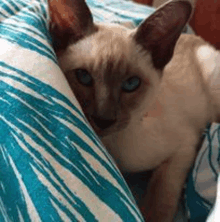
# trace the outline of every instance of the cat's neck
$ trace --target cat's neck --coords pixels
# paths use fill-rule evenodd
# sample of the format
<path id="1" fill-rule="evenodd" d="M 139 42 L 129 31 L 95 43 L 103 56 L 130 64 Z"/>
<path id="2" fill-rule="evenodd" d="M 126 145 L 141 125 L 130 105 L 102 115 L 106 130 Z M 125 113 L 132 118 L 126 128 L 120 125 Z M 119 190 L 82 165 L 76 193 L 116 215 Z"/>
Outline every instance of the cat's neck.
<path id="1" fill-rule="evenodd" d="M 219 111 L 215 104 L 220 95 L 220 72 L 218 61 L 220 57 L 220 53 L 200 38 L 194 35 L 182 35 L 177 43 L 173 58 L 169 64 L 165 68 L 161 86 L 161 90 L 152 106 L 144 117 L 162 118 L 165 116 L 169 116 L 173 112 L 189 116 L 189 121 L 193 118 L 199 128 L 204 126 L 208 122 L 216 121 Z M 172 119 L 176 119 L 174 115 Z"/>

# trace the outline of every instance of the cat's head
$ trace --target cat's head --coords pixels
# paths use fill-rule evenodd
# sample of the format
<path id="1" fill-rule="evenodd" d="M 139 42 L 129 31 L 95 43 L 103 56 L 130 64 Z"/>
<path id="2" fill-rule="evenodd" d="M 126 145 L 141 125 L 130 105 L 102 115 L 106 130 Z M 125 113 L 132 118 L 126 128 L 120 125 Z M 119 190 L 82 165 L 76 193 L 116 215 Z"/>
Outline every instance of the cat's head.
<path id="1" fill-rule="evenodd" d="M 84 0 L 50 0 L 51 24 L 51 31 L 54 42 L 54 46 L 60 66 L 64 73 L 87 118 L 97 133 L 102 136 L 124 128 L 132 121 L 138 121 L 146 114 L 158 90 L 164 67 L 169 62 L 172 57 L 175 45 L 182 31 L 190 16 L 192 9 L 191 4 L 187 1 L 182 0 L 170 2 L 160 8 L 143 22 L 136 30 L 130 30 L 122 26 L 109 24 L 94 24 L 91 13 Z"/>

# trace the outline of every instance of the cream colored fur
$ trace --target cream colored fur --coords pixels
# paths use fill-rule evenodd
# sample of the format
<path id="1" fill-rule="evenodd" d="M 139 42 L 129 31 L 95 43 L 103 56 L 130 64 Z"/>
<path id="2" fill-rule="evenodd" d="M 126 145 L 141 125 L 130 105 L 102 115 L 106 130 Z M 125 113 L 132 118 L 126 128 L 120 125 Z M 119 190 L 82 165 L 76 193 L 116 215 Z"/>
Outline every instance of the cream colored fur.
<path id="1" fill-rule="evenodd" d="M 103 142 L 117 161 L 119 168 L 126 171 L 142 171 L 157 168 L 154 178 L 156 182 L 152 181 L 146 199 L 142 204 L 154 205 L 149 200 L 156 198 L 155 191 L 162 204 L 160 202 L 160 216 L 154 218 L 152 221 L 171 221 L 172 215 L 168 211 L 175 205 L 175 196 L 180 195 L 180 184 L 183 184 L 196 155 L 196 149 L 202 132 L 208 122 L 219 121 L 220 105 L 220 53 L 207 43 L 200 38 L 192 35 L 182 35 L 178 41 L 176 46 L 174 55 L 170 63 L 165 67 L 160 90 L 153 107 L 146 115 L 141 118 L 139 122 L 133 122 L 125 129 L 117 133 L 103 138 Z M 163 176 L 167 179 L 166 188 L 158 185 L 163 182 Z M 159 211 L 152 210 L 157 216 Z M 167 192 L 167 196 L 163 193 L 162 191 Z M 161 173 L 165 169 L 165 174 Z M 174 197 L 170 196 L 171 192 Z"/>
<path id="2" fill-rule="evenodd" d="M 192 35 L 182 35 L 177 43 L 174 56 L 170 63 L 165 68 L 159 93 L 156 100 L 155 104 L 149 113 L 141 117 L 139 122 L 133 122 L 125 129 L 112 135 L 103 138 L 103 142 L 108 148 L 112 154 L 118 161 L 119 167 L 127 171 L 136 171 L 153 169 L 164 161 L 177 153 L 181 148 L 183 153 L 193 152 L 203 129 L 209 121 L 217 121 L 218 115 L 218 109 L 214 100 L 220 95 L 217 91 L 216 87 L 211 82 L 215 67 L 218 67 L 216 59 L 220 53 L 200 38 Z M 220 75 L 220 71 L 218 68 L 217 75 Z M 218 86 L 220 89 L 220 81 Z"/>

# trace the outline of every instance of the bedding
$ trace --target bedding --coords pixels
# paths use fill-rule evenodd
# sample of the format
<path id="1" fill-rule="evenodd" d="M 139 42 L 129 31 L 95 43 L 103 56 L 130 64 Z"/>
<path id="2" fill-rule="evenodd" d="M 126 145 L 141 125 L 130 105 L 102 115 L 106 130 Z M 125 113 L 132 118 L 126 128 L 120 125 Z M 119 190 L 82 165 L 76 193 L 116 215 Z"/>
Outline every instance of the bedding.
<path id="1" fill-rule="evenodd" d="M 47 0 L 0 0 L 0 137 L 0 222 L 39 221 L 47 222 L 52 221 L 118 221 L 143 221 L 134 199 L 125 181 L 121 175 L 114 162 L 89 125 L 65 78 L 58 66 L 55 54 L 51 46 L 51 40 L 49 32 L 49 16 Z M 218 138 L 219 126 L 215 125 L 207 134 L 198 163 L 189 176 L 185 198 L 192 221 L 203 221 L 196 219 L 206 217 L 215 199 L 215 192 L 210 193 L 207 189 L 215 190 L 217 174 L 217 170 L 219 163 L 219 143 Z M 118 22 L 130 27 L 136 27 L 145 17 L 153 12 L 153 8 L 139 5 L 128 0 L 87 0 L 96 22 Z M 202 168 L 200 158 L 204 163 Z M 197 176 L 202 173 L 202 177 Z"/>
<path id="2" fill-rule="evenodd" d="M 218 191 L 218 196 L 216 199 L 217 191 L 217 186 L 220 186 L 218 177 L 219 173 L 220 143 L 220 125 L 215 123 L 211 124 L 213 125 L 208 126 L 204 134 L 204 140 L 201 146 L 201 149 L 198 155 L 194 166 L 191 171 L 189 175 L 185 193 L 186 207 L 188 215 L 193 222 L 205 222 L 209 213 L 213 206 L 213 205 L 217 199 L 217 206 L 219 202 L 220 193 Z M 208 219 L 209 222 L 219 221 L 219 218 L 214 220 Z M 210 218 L 215 218 L 211 214 Z M 218 185 L 216 184 L 218 180 Z"/>

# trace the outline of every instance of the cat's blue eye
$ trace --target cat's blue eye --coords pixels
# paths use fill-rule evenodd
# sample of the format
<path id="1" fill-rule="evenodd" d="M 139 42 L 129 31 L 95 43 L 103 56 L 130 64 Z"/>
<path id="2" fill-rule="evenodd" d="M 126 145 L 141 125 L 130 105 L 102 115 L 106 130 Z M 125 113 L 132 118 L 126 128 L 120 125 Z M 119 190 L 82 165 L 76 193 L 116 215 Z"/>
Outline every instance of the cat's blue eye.
<path id="1" fill-rule="evenodd" d="M 123 82 L 121 87 L 123 91 L 127 92 L 129 92 L 127 93 L 132 92 L 139 88 L 139 87 L 141 83 L 141 81 L 139 77 L 133 76 L 135 77 L 132 77 Z"/>
<path id="2" fill-rule="evenodd" d="M 87 70 L 83 69 L 76 69 L 75 72 L 77 79 L 79 82 L 80 83 L 83 85 L 88 86 L 92 86 L 93 82 L 92 76 L 90 74 Z"/>

